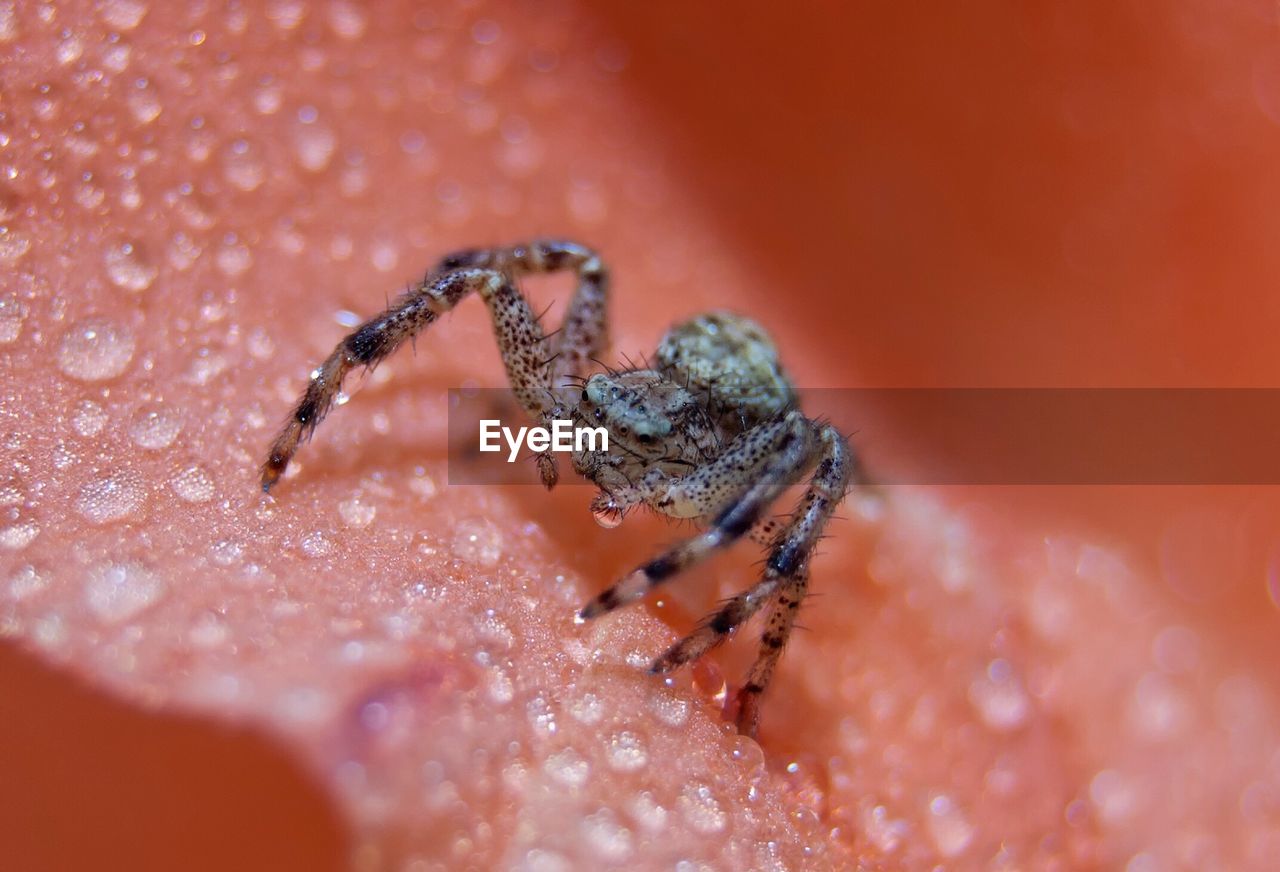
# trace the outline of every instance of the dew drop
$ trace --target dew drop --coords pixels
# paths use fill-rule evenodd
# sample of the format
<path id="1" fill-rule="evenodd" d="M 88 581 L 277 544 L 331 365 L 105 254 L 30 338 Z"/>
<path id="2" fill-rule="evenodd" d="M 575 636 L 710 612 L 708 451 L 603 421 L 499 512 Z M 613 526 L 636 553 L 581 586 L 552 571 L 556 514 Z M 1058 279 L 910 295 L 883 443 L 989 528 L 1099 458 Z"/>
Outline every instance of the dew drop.
<path id="1" fill-rule="evenodd" d="M 360 38 L 365 32 L 368 22 L 367 14 L 361 5 L 345 0 L 331 0 L 328 9 L 327 19 L 330 27 L 335 34 L 345 39 L 352 40 Z"/>
<path id="2" fill-rule="evenodd" d="M 338 503 L 338 511 L 344 522 L 348 527 L 362 529 L 368 526 L 376 516 L 376 507 L 362 500 L 359 496 Z"/>
<path id="3" fill-rule="evenodd" d="M 514 685 L 507 671 L 496 666 L 488 672 L 486 683 L 489 699 L 498 704 L 507 704 L 514 698 Z"/>
<path id="4" fill-rule="evenodd" d="M 295 152 L 300 164 L 305 170 L 315 173 L 321 172 L 329 165 L 336 147 L 336 137 L 332 130 L 322 125 L 304 123 L 299 126 L 294 137 Z"/>
<path id="5" fill-rule="evenodd" d="M 184 501 L 193 504 L 206 502 L 213 498 L 215 491 L 213 483 L 203 468 L 197 465 L 189 465 L 176 472 L 170 481 L 170 485 L 175 494 Z"/>
<path id="6" fill-rule="evenodd" d="M 91 400 L 82 400 L 76 406 L 71 419 L 72 426 L 76 433 L 83 437 L 91 437 L 100 433 L 109 418 L 106 411 L 97 403 Z"/>
<path id="7" fill-rule="evenodd" d="M 1012 731 L 1023 725 L 1029 716 L 1030 704 L 1020 682 L 1007 661 L 998 658 L 989 664 L 985 674 L 970 685 L 969 698 L 982 719 L 991 729 L 1002 732 Z"/>
<path id="8" fill-rule="evenodd" d="M 39 525 L 32 521 L 26 521 L 13 524 L 0 529 L 0 548 L 12 550 L 18 550 L 24 548 L 37 537 L 40 531 Z"/>
<path id="9" fill-rule="evenodd" d="M 222 645 L 228 637 L 228 630 L 226 624 L 216 613 L 206 612 L 197 619 L 188 631 L 187 636 L 188 640 L 193 646 L 204 649 L 214 649 Z"/>
<path id="10" fill-rule="evenodd" d="M 148 10 L 147 5 L 141 0 L 110 0 L 100 9 L 100 14 L 104 22 L 114 29 L 122 31 L 128 31 L 136 28 L 146 15 Z"/>
<path id="11" fill-rule="evenodd" d="M 649 700 L 650 709 L 658 719 L 672 727 L 678 727 L 684 724 L 688 719 L 690 706 L 688 701 L 671 690 L 663 686 L 658 686 L 651 694 Z"/>
<path id="12" fill-rule="evenodd" d="M 266 79 L 255 89 L 252 99 L 255 110 L 261 115 L 270 115 L 278 112 L 283 103 L 283 89 L 279 82 L 273 79 Z"/>
<path id="13" fill-rule="evenodd" d="M 209 553 L 210 560 L 217 565 L 225 567 L 233 566 L 241 561 L 244 555 L 244 544 L 234 540 L 219 540 L 210 546 Z"/>
<path id="14" fill-rule="evenodd" d="M 594 693 L 586 692 L 570 702 L 568 709 L 571 716 L 580 723 L 587 725 L 593 725 L 599 722 L 603 716 L 604 710 L 603 701 Z"/>
<path id="15" fill-rule="evenodd" d="M 158 268 L 148 260 L 136 242 L 125 241 L 108 246 L 104 259 L 108 277 L 115 286 L 130 292 L 139 292 L 151 286 L 158 274 Z"/>
<path id="16" fill-rule="evenodd" d="M 83 486 L 76 500 L 75 506 L 77 511 L 92 523 L 105 524 L 125 519 L 136 513 L 146 500 L 146 491 L 140 478 L 132 472 L 121 470 L 101 479 L 93 481 Z"/>
<path id="17" fill-rule="evenodd" d="M 134 87 L 128 92 L 127 103 L 134 118 L 139 124 L 144 125 L 148 124 L 155 120 L 162 113 L 162 105 L 150 80 L 145 78 L 141 78 L 134 82 Z"/>
<path id="18" fill-rule="evenodd" d="M 958 806 L 946 795 L 938 794 L 931 799 L 926 820 L 926 827 L 934 846 L 940 855 L 949 858 L 959 855 L 969 844 L 974 834 L 974 829 Z"/>
<path id="19" fill-rule="evenodd" d="M 248 246 L 239 241 L 238 237 L 230 235 L 222 241 L 215 255 L 215 262 L 220 271 L 231 278 L 238 277 L 247 271 L 253 263 L 253 255 Z"/>
<path id="20" fill-rule="evenodd" d="M 169 447 L 182 429 L 182 423 L 178 418 L 160 406 L 152 405 L 141 408 L 134 417 L 130 427 L 130 435 L 135 445 L 146 450 L 159 450 Z"/>
<path id="21" fill-rule="evenodd" d="M 179 231 L 171 237 L 167 250 L 167 258 L 170 265 L 178 271 L 185 271 L 193 265 L 202 253 L 201 247 L 194 238 L 185 232 Z"/>
<path id="22" fill-rule="evenodd" d="M 71 65 L 82 56 L 84 48 L 83 42 L 78 35 L 73 34 L 62 40 L 58 44 L 55 51 L 55 56 L 58 63 L 63 66 Z"/>
<path id="23" fill-rule="evenodd" d="M 265 166 L 248 140 L 240 139 L 232 142 L 223 153 L 223 173 L 226 180 L 232 185 L 242 191 L 249 192 L 256 190 L 264 182 L 266 173 Z"/>
<path id="24" fill-rule="evenodd" d="M 548 756 L 543 765 L 544 772 L 555 781 L 567 787 L 576 788 L 585 784 L 590 774 L 590 767 L 588 762 L 573 749 L 565 749 Z"/>
<path id="25" fill-rule="evenodd" d="M 633 772 L 643 768 L 648 762 L 648 752 L 642 739 L 635 733 L 631 731 L 622 731 L 615 734 L 609 739 L 606 756 L 610 767 L 616 771 L 623 772 Z"/>
<path id="26" fill-rule="evenodd" d="M 84 590 L 88 607 L 93 614 L 106 623 L 119 623 L 133 618 L 158 601 L 164 593 L 164 583 L 157 575 L 136 562 L 99 566 L 90 571 Z"/>
<path id="27" fill-rule="evenodd" d="M 8 588 L 8 595 L 11 600 L 18 601 L 26 599 L 42 591 L 48 586 L 50 579 L 48 575 L 40 572 L 30 565 L 26 565 L 17 570 L 9 579 Z"/>
<path id="28" fill-rule="evenodd" d="M 112 322 L 99 318 L 91 318 L 72 326 L 64 335 L 57 351 L 58 366 L 63 373 L 74 379 L 89 382 L 111 379 L 123 373 L 131 361 L 135 348 L 134 339 L 130 331 Z"/>
<path id="29" fill-rule="evenodd" d="M 614 813 L 606 808 L 583 819 L 580 824 L 581 831 L 587 844 L 592 848 L 593 856 L 607 863 L 621 863 L 630 858 L 633 848 L 633 840 L 631 831 L 619 823 Z"/>
<path id="30" fill-rule="evenodd" d="M 333 553 L 336 547 L 333 541 L 321 531 L 314 531 L 303 536 L 300 542 L 300 549 L 304 555 L 314 559 L 325 557 Z"/>
<path id="31" fill-rule="evenodd" d="M 5 227 L 0 226 L 0 263 L 14 263 L 28 252 L 31 246 L 31 238 Z"/>
<path id="32" fill-rule="evenodd" d="M 28 307 L 15 295 L 0 296 L 0 345 L 9 344 L 15 341 L 20 337 L 28 312 Z"/>
<path id="33" fill-rule="evenodd" d="M 728 817 L 714 796 L 711 788 L 704 784 L 692 783 L 687 785 L 677 800 L 677 806 L 691 828 L 702 835 L 711 836 L 724 830 L 728 821 Z"/>
<path id="34" fill-rule="evenodd" d="M 501 558 L 503 542 L 501 533 L 493 523 L 486 519 L 467 519 L 458 523 L 455 527 L 452 543 L 454 554 L 460 559 L 487 568 L 495 566 Z"/>

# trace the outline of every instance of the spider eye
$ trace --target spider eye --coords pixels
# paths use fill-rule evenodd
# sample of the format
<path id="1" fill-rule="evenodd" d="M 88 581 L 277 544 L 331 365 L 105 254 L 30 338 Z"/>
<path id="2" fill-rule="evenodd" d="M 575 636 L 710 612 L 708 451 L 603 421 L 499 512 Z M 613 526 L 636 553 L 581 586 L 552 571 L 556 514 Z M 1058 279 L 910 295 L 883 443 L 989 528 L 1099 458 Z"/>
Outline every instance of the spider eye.
<path id="1" fill-rule="evenodd" d="M 641 434 L 637 436 L 639 443 L 646 444 L 650 444 L 654 441 L 654 437 L 649 434 Z"/>
<path id="2" fill-rule="evenodd" d="M 581 401 L 585 403 L 589 401 L 588 392 L 584 389 L 581 393 Z"/>
<path id="3" fill-rule="evenodd" d="M 597 407 L 594 412 L 594 416 L 597 421 L 603 421 L 604 417 L 604 413 L 603 409 Z"/>

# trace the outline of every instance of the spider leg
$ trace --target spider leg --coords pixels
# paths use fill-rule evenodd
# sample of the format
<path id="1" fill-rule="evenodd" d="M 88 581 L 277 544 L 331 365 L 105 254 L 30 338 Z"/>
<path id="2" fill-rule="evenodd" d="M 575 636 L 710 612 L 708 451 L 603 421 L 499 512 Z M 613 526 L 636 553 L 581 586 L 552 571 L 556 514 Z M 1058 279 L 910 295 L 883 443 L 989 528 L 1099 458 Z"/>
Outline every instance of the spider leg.
<path id="1" fill-rule="evenodd" d="M 859 467 L 848 442 L 831 425 L 823 425 L 819 431 L 821 458 L 791 519 L 773 547 L 766 562 L 765 580 L 777 579 L 777 599 L 772 605 L 765 630 L 761 637 L 758 656 L 738 694 L 737 725 L 740 733 L 754 737 L 758 727 L 760 698 L 768 687 L 776 665 L 794 627 L 794 622 L 807 591 L 809 561 L 826 525 L 838 505 L 843 499 Z"/>
<path id="2" fill-rule="evenodd" d="M 536 416 L 551 411 L 552 397 L 544 374 L 536 364 L 545 358 L 543 334 L 527 302 L 504 271 L 486 267 L 465 266 L 442 274 L 431 274 L 393 304 L 346 336 L 314 373 L 291 416 L 272 445 L 261 469 L 261 485 L 267 492 L 284 472 L 303 438 L 309 436 L 331 408 L 350 369 L 375 365 L 473 292 L 479 293 L 489 307 L 498 344 L 515 396 L 525 409 Z"/>
<path id="3" fill-rule="evenodd" d="M 638 568 L 592 600 L 578 612 L 581 619 L 593 618 L 643 596 L 646 592 L 746 534 L 772 502 L 811 461 L 815 433 L 809 421 L 796 410 L 741 434 L 719 457 L 675 483 L 654 507 L 676 517 L 704 517 L 716 513 L 707 529 L 683 541 Z M 740 484 L 744 479 L 751 482 L 745 489 Z"/>

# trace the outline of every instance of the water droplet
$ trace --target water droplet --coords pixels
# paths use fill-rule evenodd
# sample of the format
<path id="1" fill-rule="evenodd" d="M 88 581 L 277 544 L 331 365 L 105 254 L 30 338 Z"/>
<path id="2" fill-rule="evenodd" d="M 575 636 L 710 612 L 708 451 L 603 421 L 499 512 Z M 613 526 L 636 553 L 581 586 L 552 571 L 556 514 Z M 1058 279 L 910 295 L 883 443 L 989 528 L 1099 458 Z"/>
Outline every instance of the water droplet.
<path id="1" fill-rule="evenodd" d="M 543 765 L 544 772 L 555 781 L 567 787 L 576 788 L 585 784 L 590 774 L 590 767 L 588 762 L 574 750 L 567 748 L 551 755 L 546 759 Z"/>
<path id="2" fill-rule="evenodd" d="M 363 501 L 359 496 L 338 503 L 338 512 L 347 526 L 360 529 L 367 527 L 374 519 L 376 515 L 376 507 Z"/>
<path id="3" fill-rule="evenodd" d="M 746 736 L 739 735 L 734 739 L 731 754 L 732 759 L 739 764 L 753 781 L 763 777 L 767 774 L 763 749 L 756 741 Z"/>
<path id="4" fill-rule="evenodd" d="M 158 268 L 150 262 L 136 242 L 126 241 L 108 246 L 104 259 L 108 277 L 113 284 L 127 291 L 137 293 L 151 286 L 158 274 Z"/>
<path id="5" fill-rule="evenodd" d="M 1138 681 L 1129 705 L 1129 724 L 1136 733 L 1148 739 L 1165 740 L 1186 733 L 1194 716 L 1193 708 L 1185 693 L 1174 680 L 1161 673 L 1153 672 L 1145 675 Z"/>
<path id="6" fill-rule="evenodd" d="M 162 113 L 162 106 L 155 89 L 150 80 L 146 78 L 139 78 L 134 83 L 134 87 L 128 91 L 127 102 L 134 119 L 143 126 L 155 120 Z"/>
<path id="7" fill-rule="evenodd" d="M 409 480 L 408 484 L 409 490 L 418 496 L 423 499 L 428 499 L 436 495 L 438 488 L 433 478 L 429 475 L 422 468 L 417 468 L 413 477 Z"/>
<path id="8" fill-rule="evenodd" d="M 371 265 L 376 269 L 382 272 L 390 272 L 395 269 L 399 262 L 399 252 L 394 242 L 386 239 L 380 239 L 374 241 L 371 247 L 370 256 Z"/>
<path id="9" fill-rule="evenodd" d="M 728 817 L 715 797 L 710 787 L 704 784 L 692 783 L 687 785 L 677 800 L 677 806 L 691 828 L 702 835 L 711 836 L 724 830 L 728 821 Z"/>
<path id="10" fill-rule="evenodd" d="M 0 528 L 0 547 L 12 550 L 17 550 L 26 547 L 40 532 L 39 526 L 33 521 L 26 521 L 13 524 L 6 527 Z"/>
<path id="11" fill-rule="evenodd" d="M 336 549 L 334 542 L 322 532 L 314 531 L 305 535 L 300 542 L 300 550 L 307 556 L 313 558 L 321 558 L 332 554 Z"/>
<path id="12" fill-rule="evenodd" d="M 58 63 L 63 66 L 71 65 L 82 56 L 84 48 L 83 41 L 75 33 L 61 40 L 56 47 L 55 56 Z"/>
<path id="13" fill-rule="evenodd" d="M 507 671 L 499 667 L 494 667 L 488 671 L 486 684 L 489 698 L 497 704 L 507 704 L 514 698 L 514 686 L 512 680 Z"/>
<path id="14" fill-rule="evenodd" d="M 361 5 L 345 0 L 331 0 L 327 12 L 327 19 L 330 27 L 335 34 L 345 39 L 354 40 L 360 38 L 365 32 L 368 22 L 367 14 Z"/>
<path id="15" fill-rule="evenodd" d="M 57 359 L 60 370 L 69 377 L 79 380 L 89 382 L 111 379 L 123 373 L 131 361 L 135 348 L 134 338 L 127 329 L 101 318 L 90 318 L 71 327 L 63 337 L 57 352 Z"/>
<path id="16" fill-rule="evenodd" d="M 336 137 L 333 131 L 327 127 L 313 123 L 305 123 L 298 126 L 294 136 L 295 153 L 302 168 L 314 173 L 322 172 L 329 164 L 336 147 Z"/>
<path id="17" fill-rule="evenodd" d="M 130 61 L 132 49 L 128 43 L 118 42 L 104 47 L 101 54 L 103 65 L 106 69 L 116 73 L 123 73 L 128 67 Z"/>
<path id="18" fill-rule="evenodd" d="M 13 263 L 26 254 L 31 246 L 31 238 L 5 227 L 0 227 L 0 263 Z"/>
<path id="19" fill-rule="evenodd" d="M 474 621 L 474 626 L 477 641 L 488 647 L 495 647 L 502 650 L 509 650 L 516 643 L 514 634 L 508 625 L 497 617 L 494 609 L 489 609 Z"/>
<path id="20" fill-rule="evenodd" d="M 205 386 L 228 368 L 229 362 L 224 355 L 206 347 L 198 349 L 197 356 L 193 359 L 188 374 L 188 379 L 195 384 Z"/>
<path id="21" fill-rule="evenodd" d="M 202 249 L 192 236 L 180 230 L 171 237 L 167 250 L 167 258 L 170 265 L 178 271 L 185 271 L 193 265 L 202 253 Z"/>
<path id="22" fill-rule="evenodd" d="M 257 189 L 265 181 L 266 170 L 264 164 L 249 141 L 240 139 L 232 142 L 223 153 L 223 174 L 227 181 L 240 190 L 249 192 Z"/>
<path id="23" fill-rule="evenodd" d="M 115 30 L 126 31 L 134 29 L 141 22 L 148 12 L 148 6 L 141 0 L 111 0 L 102 6 L 99 13 L 103 21 Z"/>
<path id="24" fill-rule="evenodd" d="M 28 306 L 14 294 L 0 296 L 0 345 L 12 343 L 20 337 L 28 312 Z"/>
<path id="25" fill-rule="evenodd" d="M 608 741 L 607 756 L 610 767 L 616 771 L 625 772 L 632 772 L 643 768 L 648 763 L 648 752 L 641 737 L 632 731 L 623 731 L 613 735 Z"/>
<path id="26" fill-rule="evenodd" d="M 161 578 L 145 567 L 135 562 L 100 566 L 90 571 L 85 587 L 86 602 L 91 612 L 106 623 L 119 623 L 133 618 L 158 601 L 164 593 L 164 584 Z"/>
<path id="27" fill-rule="evenodd" d="M 232 278 L 238 277 L 247 271 L 253 263 L 253 255 L 249 247 L 241 242 L 235 235 L 228 235 L 222 242 L 215 255 L 215 263 L 224 274 Z"/>
<path id="28" fill-rule="evenodd" d="M 941 856 L 949 858 L 957 856 L 968 846 L 974 834 L 974 829 L 958 806 L 947 795 L 937 794 L 931 799 L 926 820 L 926 828 L 936 849 Z"/>
<path id="29" fill-rule="evenodd" d="M 593 849 L 593 856 L 604 862 L 613 863 L 620 863 L 625 861 L 631 856 L 633 839 L 630 830 L 620 824 L 615 814 L 607 808 L 583 819 L 580 824 L 580 828 L 587 844 Z"/>
<path id="30" fill-rule="evenodd" d="M 149 450 L 161 450 L 171 445 L 183 427 L 180 419 L 160 406 L 150 405 L 140 409 L 134 417 L 130 427 L 130 435 L 136 446 Z"/>
<path id="31" fill-rule="evenodd" d="M 76 405 L 76 411 L 72 412 L 72 429 L 84 437 L 91 437 L 100 433 L 106 424 L 106 410 L 91 400 L 80 400 Z"/>
<path id="32" fill-rule="evenodd" d="M 468 519 L 460 521 L 455 527 L 452 543 L 454 553 L 459 559 L 488 568 L 495 566 L 501 558 L 503 542 L 501 533 L 493 523 L 486 519 Z"/>
<path id="33" fill-rule="evenodd" d="M 48 575 L 40 572 L 29 564 L 20 568 L 10 577 L 8 585 L 8 595 L 11 600 L 18 601 L 26 599 L 42 591 L 48 586 L 50 579 Z"/>
<path id="34" fill-rule="evenodd" d="M 1026 722 L 1030 711 L 1030 702 L 1009 662 L 998 658 L 990 663 L 984 675 L 969 686 L 969 699 L 989 728 L 1002 732 L 1015 730 Z"/>
<path id="35" fill-rule="evenodd" d="M 267 0 L 266 15 L 280 31 L 288 31 L 297 28 L 305 17 L 307 10 L 305 5 L 299 0 Z"/>
<path id="36" fill-rule="evenodd" d="M 649 697 L 649 707 L 658 719 L 672 727 L 678 727 L 684 724 L 688 719 L 690 707 L 687 700 L 670 689 L 663 686 L 657 686 Z"/>
<path id="37" fill-rule="evenodd" d="M 227 567 L 237 564 L 242 560 L 244 553 L 244 544 L 233 540 L 220 540 L 212 545 L 209 550 L 210 560 L 217 565 Z"/>
<path id="38" fill-rule="evenodd" d="M 125 519 L 136 513 L 146 500 L 146 490 L 140 477 L 129 471 L 121 470 L 101 479 L 90 482 L 82 487 L 75 504 L 77 511 L 92 523 L 103 524 Z"/>
<path id="39" fill-rule="evenodd" d="M 569 702 L 569 711 L 571 716 L 581 723 L 587 725 L 593 725 L 599 722 L 603 716 L 604 708 L 603 702 L 595 693 L 587 692 Z"/>
<path id="40" fill-rule="evenodd" d="M 222 645 L 228 637 L 228 628 L 220 616 L 213 612 L 206 612 L 198 617 L 187 633 L 188 642 L 196 647 L 206 649 L 213 649 Z"/>
<path id="41" fill-rule="evenodd" d="M 176 495 L 185 502 L 192 503 L 201 503 L 206 502 L 213 498 L 215 491 L 213 483 L 206 472 L 199 465 L 189 465 L 177 471 L 170 481 L 170 485 Z"/>

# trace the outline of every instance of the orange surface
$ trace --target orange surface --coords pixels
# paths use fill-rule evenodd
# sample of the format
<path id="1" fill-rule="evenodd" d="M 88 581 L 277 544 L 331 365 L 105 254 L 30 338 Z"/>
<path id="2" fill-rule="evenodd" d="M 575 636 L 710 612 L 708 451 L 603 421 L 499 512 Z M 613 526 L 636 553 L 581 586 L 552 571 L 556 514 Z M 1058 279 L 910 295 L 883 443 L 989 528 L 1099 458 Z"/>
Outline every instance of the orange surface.
<path id="1" fill-rule="evenodd" d="M 660 650 L 672 634 L 640 610 L 586 630 L 571 627 L 572 608 L 673 533 L 644 520 L 607 533 L 591 524 L 581 489 L 442 492 L 442 388 L 501 378 L 478 305 L 378 372 L 300 455 L 300 471 L 268 502 L 252 492 L 257 456 L 314 362 L 342 334 L 343 309 L 364 315 L 447 248 L 543 233 L 570 233 L 601 247 L 616 272 L 615 348 L 648 349 L 671 320 L 714 305 L 738 308 L 769 324 L 800 386 L 1276 386 L 1275 349 L 1280 78 L 1274 5 L 1261 2 L 1095 3 L 1006 9 L 688 4 L 677 11 L 621 4 L 538 13 L 505 5 L 381 6 L 375 18 L 339 2 L 199 13 L 120 1 L 0 10 L 0 239 L 6 343 L 1 401 L 8 551 L 0 553 L 0 626 L 17 641 L 0 656 L 0 840 L 10 868 L 319 868 L 321 864 L 485 866 L 558 857 L 572 867 L 670 865 L 676 856 L 761 864 L 776 852 L 794 867 L 971 868 L 1265 868 L 1280 849 L 1277 494 L 1270 488 L 967 488 L 895 491 L 879 527 L 849 511 L 814 567 L 815 603 L 767 701 L 760 749 L 720 731 L 715 691 L 736 680 L 753 652 L 745 634 L 695 677 L 657 688 L 626 659 Z M 89 382 L 69 376 L 58 343 L 91 316 L 132 331 L 135 346 L 120 375 Z M 664 594 L 655 612 L 680 630 L 752 576 L 750 548 Z M 124 586 L 147 602 L 81 604 L 105 568 L 126 566 Z M 158 407 L 183 428 L 160 450 L 141 445 L 135 422 Z M 611 766 L 626 732 L 642 736 L 651 763 L 635 772 Z M 633 802 L 647 794 L 668 811 L 655 830 Z"/>

